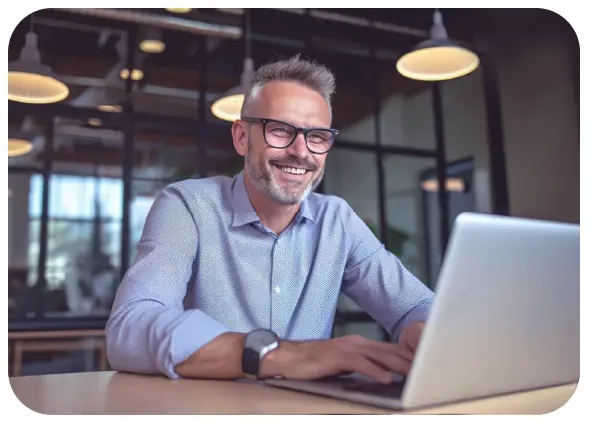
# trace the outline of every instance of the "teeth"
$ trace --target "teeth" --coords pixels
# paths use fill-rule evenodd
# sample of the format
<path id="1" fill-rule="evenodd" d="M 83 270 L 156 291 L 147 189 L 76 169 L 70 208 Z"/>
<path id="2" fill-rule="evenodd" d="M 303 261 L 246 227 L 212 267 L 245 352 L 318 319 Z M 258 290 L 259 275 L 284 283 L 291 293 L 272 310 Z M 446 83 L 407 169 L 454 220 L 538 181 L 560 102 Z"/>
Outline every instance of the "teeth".
<path id="1" fill-rule="evenodd" d="M 288 167 L 279 167 L 279 169 L 286 173 L 296 174 L 301 175 L 305 173 L 307 172 L 305 171 L 307 170 L 303 169 Z"/>

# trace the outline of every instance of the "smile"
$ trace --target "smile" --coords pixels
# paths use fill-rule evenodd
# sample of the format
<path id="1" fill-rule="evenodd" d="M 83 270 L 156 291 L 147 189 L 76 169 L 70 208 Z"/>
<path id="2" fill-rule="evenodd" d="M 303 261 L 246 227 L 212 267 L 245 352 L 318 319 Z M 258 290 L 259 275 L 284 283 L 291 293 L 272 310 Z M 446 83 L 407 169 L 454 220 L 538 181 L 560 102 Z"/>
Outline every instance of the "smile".
<path id="1" fill-rule="evenodd" d="M 303 168 L 297 168 L 293 167 L 283 166 L 273 165 L 277 168 L 283 172 L 289 174 L 299 175 L 303 175 L 309 171 Z"/>

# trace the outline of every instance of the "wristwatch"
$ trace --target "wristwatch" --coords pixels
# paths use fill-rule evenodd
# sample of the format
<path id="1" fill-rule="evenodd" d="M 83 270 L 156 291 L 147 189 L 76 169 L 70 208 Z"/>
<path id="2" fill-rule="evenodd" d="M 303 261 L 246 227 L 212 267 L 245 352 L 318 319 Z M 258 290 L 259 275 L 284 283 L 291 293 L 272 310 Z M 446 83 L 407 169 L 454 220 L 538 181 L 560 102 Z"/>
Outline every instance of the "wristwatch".
<path id="1" fill-rule="evenodd" d="M 264 329 L 255 329 L 246 336 L 245 344 L 242 353 L 242 370 L 246 377 L 250 379 L 260 379 L 259 372 L 260 364 L 263 358 L 270 352 L 278 348 L 279 346 L 279 338 L 275 333 L 270 330 Z"/>

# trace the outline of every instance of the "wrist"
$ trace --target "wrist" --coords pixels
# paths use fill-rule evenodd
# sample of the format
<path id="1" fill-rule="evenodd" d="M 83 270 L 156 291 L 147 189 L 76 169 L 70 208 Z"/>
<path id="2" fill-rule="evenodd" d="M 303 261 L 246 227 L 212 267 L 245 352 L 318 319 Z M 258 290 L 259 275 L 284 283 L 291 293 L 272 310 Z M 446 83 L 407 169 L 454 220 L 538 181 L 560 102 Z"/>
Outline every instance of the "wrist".
<path id="1" fill-rule="evenodd" d="M 422 329 L 425 324 L 425 322 L 419 321 L 414 321 L 404 325 L 404 326 L 400 331 L 398 335 L 398 339 L 400 340 L 402 336 L 408 332 L 410 332 L 415 328 L 417 328 Z"/>
<path id="2" fill-rule="evenodd" d="M 259 375 L 261 379 L 276 378 L 281 378 L 285 377 L 285 370 L 293 360 L 296 355 L 296 349 L 295 344 L 288 341 L 281 340 L 278 348 L 268 353 L 260 362 L 260 371 Z"/>

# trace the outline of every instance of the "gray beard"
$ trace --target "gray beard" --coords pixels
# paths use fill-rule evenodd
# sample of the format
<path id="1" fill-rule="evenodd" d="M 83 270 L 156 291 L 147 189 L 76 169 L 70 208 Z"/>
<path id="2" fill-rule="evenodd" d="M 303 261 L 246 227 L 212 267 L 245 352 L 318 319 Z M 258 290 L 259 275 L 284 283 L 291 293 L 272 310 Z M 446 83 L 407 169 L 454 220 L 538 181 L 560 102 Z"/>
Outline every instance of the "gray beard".
<path id="1" fill-rule="evenodd" d="M 245 164 L 252 183 L 256 188 L 267 195 L 275 201 L 282 204 L 289 205 L 301 204 L 311 193 L 315 191 L 317 187 L 322 181 L 324 174 L 324 168 L 319 176 L 308 184 L 302 194 L 296 194 L 290 193 L 278 186 L 272 176 L 269 169 L 262 165 L 260 159 L 256 164 L 252 159 L 252 146 L 251 139 L 248 139 L 248 151 L 245 158 Z"/>

